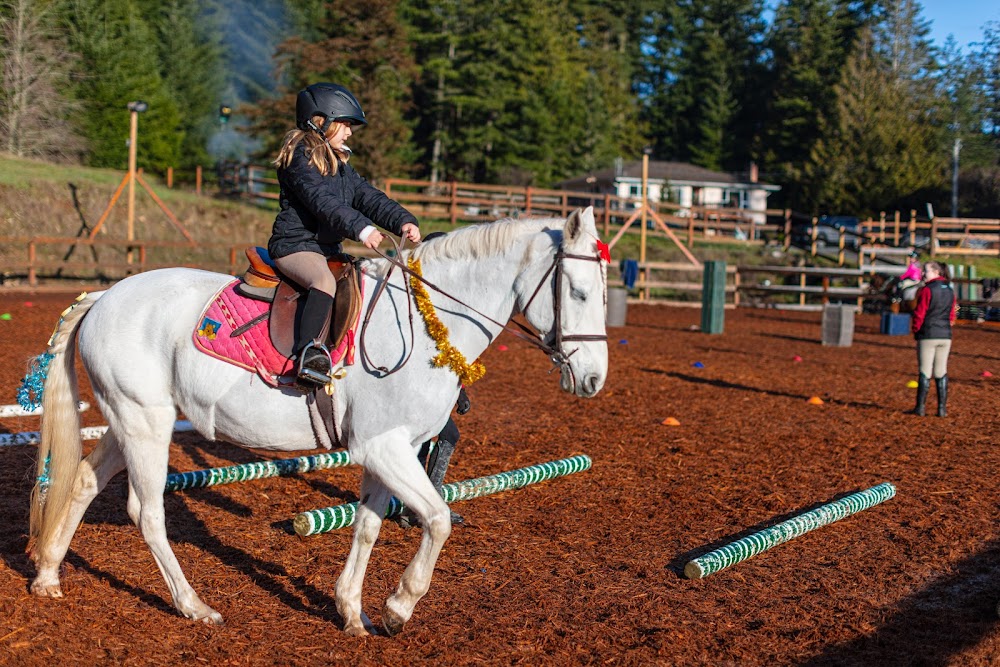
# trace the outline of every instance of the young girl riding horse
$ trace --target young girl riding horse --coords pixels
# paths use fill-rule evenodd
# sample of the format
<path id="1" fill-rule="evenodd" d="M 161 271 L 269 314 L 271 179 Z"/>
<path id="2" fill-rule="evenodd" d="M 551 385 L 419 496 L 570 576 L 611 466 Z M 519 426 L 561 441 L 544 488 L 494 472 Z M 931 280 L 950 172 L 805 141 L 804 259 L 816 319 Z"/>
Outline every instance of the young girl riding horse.
<path id="1" fill-rule="evenodd" d="M 345 143 L 352 135 L 354 128 L 368 124 L 365 115 L 355 96 L 344 87 L 333 83 L 315 83 L 299 92 L 296 103 L 296 129 L 288 132 L 275 162 L 280 189 L 280 211 L 276 217 L 267 250 L 283 275 L 307 291 L 297 330 L 293 352 L 298 360 L 299 381 L 314 383 L 315 372 L 324 377 L 331 371 L 331 356 L 320 337 L 330 317 L 336 286 L 326 259 L 340 253 L 343 240 L 352 239 L 374 250 L 384 238 L 375 225 L 415 242 L 420 240 L 418 222 L 411 213 L 365 180 L 349 164 L 351 151 Z"/>

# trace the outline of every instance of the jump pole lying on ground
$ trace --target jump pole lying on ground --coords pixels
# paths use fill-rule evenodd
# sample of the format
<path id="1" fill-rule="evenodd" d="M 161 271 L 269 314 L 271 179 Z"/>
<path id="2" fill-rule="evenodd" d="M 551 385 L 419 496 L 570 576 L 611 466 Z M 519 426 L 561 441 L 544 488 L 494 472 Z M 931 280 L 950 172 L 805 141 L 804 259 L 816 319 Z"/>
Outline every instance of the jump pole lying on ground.
<path id="1" fill-rule="evenodd" d="M 0 418 L 28 416 L 34 416 L 43 414 L 43 410 L 40 406 L 34 409 L 28 410 L 17 404 L 12 405 L 4 405 L 0 406 Z M 86 411 L 90 407 L 89 403 L 80 401 L 78 407 L 80 412 Z"/>
<path id="2" fill-rule="evenodd" d="M 487 476 L 443 485 L 441 493 L 445 502 L 450 503 L 524 487 L 532 484 L 586 470 L 592 466 L 591 458 L 585 454 Z M 316 535 L 352 525 L 355 520 L 358 502 L 354 502 L 331 507 L 307 511 L 299 514 L 293 520 L 294 531 L 301 536 Z M 400 515 L 405 506 L 393 496 L 386 511 L 385 518 L 393 518 Z"/>
<path id="3" fill-rule="evenodd" d="M 348 452 L 344 450 L 289 459 L 268 460 L 181 473 L 168 474 L 165 491 L 174 491 L 275 477 L 285 476 L 317 470 L 348 466 L 351 462 Z"/>
<path id="4" fill-rule="evenodd" d="M 874 506 L 894 497 L 896 489 L 893 484 L 886 482 L 826 504 L 785 521 L 732 542 L 688 562 L 684 570 L 685 576 L 691 580 L 705 577 L 815 529 Z"/>
<path id="5" fill-rule="evenodd" d="M 0 447 L 5 446 L 13 446 L 37 444 L 40 442 L 40 432 L 35 431 L 31 432 L 22 432 L 16 433 L 0 434 Z M 83 427 L 80 432 L 81 440 L 87 441 L 100 439 L 108 429 L 108 426 Z M 174 432 L 189 432 L 194 430 L 193 426 L 190 421 L 184 420 L 175 421 Z"/>

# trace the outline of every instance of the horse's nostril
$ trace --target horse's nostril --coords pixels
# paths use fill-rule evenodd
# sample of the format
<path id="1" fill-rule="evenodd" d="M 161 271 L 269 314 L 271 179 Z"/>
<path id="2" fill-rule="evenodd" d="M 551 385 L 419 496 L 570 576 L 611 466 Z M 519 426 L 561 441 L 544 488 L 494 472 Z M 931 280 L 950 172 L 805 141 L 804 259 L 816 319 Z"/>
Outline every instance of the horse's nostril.
<path id="1" fill-rule="evenodd" d="M 583 384 L 584 391 L 588 396 L 596 394 L 598 389 L 599 380 L 598 376 L 593 374 L 585 377 Z"/>

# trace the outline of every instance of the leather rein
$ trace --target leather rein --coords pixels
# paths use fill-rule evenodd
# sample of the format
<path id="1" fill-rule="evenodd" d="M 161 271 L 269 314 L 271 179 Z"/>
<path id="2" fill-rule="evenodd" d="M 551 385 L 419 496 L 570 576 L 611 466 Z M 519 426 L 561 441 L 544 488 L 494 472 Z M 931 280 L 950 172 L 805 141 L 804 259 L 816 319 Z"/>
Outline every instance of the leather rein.
<path id="1" fill-rule="evenodd" d="M 413 302 L 409 280 L 405 281 L 410 329 L 410 342 L 409 351 L 401 363 L 391 370 L 373 363 L 367 353 L 367 347 L 364 343 L 366 330 L 377 302 L 387 286 L 393 269 L 398 267 L 403 273 L 415 278 L 436 292 L 448 298 L 516 337 L 538 348 L 546 354 L 557 368 L 569 368 L 575 389 L 575 377 L 569 365 L 569 358 L 578 348 L 567 354 L 563 349 L 563 343 L 577 341 L 598 342 L 607 340 L 607 334 L 563 334 L 561 323 L 562 301 L 562 259 L 603 262 L 600 255 L 582 255 L 566 253 L 560 248 L 555 254 L 552 262 L 521 311 L 525 314 L 550 275 L 555 271 L 553 329 L 546 338 L 519 322 L 511 320 L 520 330 L 496 320 L 439 287 L 412 270 L 398 259 L 401 248 L 392 237 L 388 237 L 395 247 L 396 257 L 388 256 L 375 247 L 375 253 L 390 263 L 389 271 L 373 296 L 361 328 L 360 345 L 365 362 L 372 368 L 387 376 L 401 369 L 408 362 L 414 347 Z"/>

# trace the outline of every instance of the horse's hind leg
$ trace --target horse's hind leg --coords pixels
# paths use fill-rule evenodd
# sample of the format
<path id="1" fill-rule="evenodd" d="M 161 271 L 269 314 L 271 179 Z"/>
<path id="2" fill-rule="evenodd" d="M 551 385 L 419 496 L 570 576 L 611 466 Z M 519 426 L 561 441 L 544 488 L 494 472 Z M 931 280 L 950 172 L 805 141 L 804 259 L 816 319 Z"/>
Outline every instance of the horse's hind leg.
<path id="1" fill-rule="evenodd" d="M 451 531 L 451 520 L 449 508 L 430 481 L 418 461 L 412 444 L 407 440 L 403 428 L 389 432 L 366 445 L 363 464 L 367 472 L 375 477 L 418 517 L 423 528 L 422 541 L 415 556 L 406 569 L 395 592 L 387 599 L 383 612 L 383 626 L 390 635 L 398 633 L 411 616 L 415 606 L 428 590 L 437 558 Z"/>
<path id="2" fill-rule="evenodd" d="M 154 410 L 146 409 L 144 421 L 130 420 L 127 445 L 124 449 L 129 471 L 130 496 L 128 505 L 129 515 L 138 525 L 168 586 L 175 608 L 188 618 L 214 624 L 222 624 L 222 616 L 202 601 L 186 579 L 166 536 L 165 515 L 163 498 L 168 470 L 169 446 L 176 414 L 172 407 Z"/>
<path id="3" fill-rule="evenodd" d="M 30 587 L 31 592 L 37 596 L 59 598 L 63 596 L 59 579 L 59 568 L 68 550 L 71 541 L 89 505 L 113 476 L 125 468 L 125 462 L 118 444 L 110 430 L 102 438 L 91 454 L 80 462 L 74 484 L 71 500 L 51 540 L 35 546 L 33 553 L 37 568 L 37 574 Z"/>
<path id="4" fill-rule="evenodd" d="M 352 546 L 343 571 L 337 582 L 335 595 L 337 608 L 344 624 L 344 631 L 350 636 L 363 636 L 369 634 L 361 606 L 363 581 L 372 550 L 379 533 L 390 498 L 390 492 L 366 470 L 363 472 L 361 484 L 361 498 L 356 514 Z"/>

